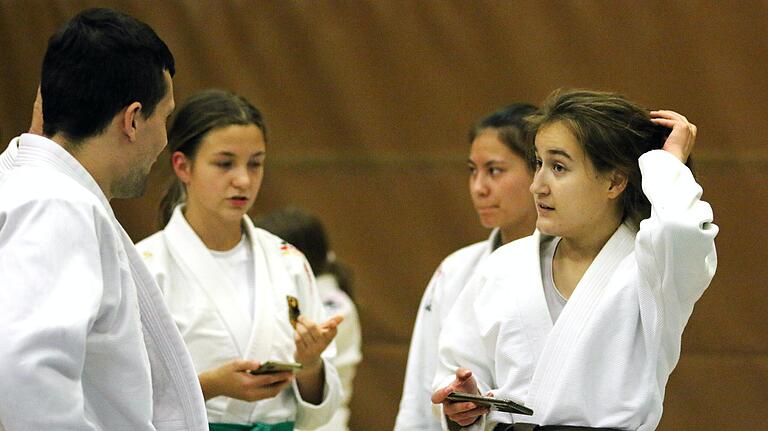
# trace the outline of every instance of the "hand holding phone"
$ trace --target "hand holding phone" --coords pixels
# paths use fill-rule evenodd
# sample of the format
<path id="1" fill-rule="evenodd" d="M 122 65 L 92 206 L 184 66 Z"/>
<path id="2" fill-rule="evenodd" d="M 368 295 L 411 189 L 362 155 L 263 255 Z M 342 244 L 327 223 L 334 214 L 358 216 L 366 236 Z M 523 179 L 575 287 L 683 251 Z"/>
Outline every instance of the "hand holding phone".
<path id="1" fill-rule="evenodd" d="M 257 369 L 250 371 L 250 374 L 255 375 L 266 374 L 280 372 L 294 372 L 300 370 L 303 364 L 291 362 L 267 361 L 259 366 Z"/>
<path id="2" fill-rule="evenodd" d="M 250 402 L 272 398 L 276 396 L 294 380 L 294 375 L 290 372 L 276 372 L 267 374 L 251 375 L 251 372 L 260 368 L 262 364 L 258 361 L 239 359 L 234 359 L 215 368 L 202 371 L 198 376 L 203 391 L 203 395 L 206 400 L 220 396 L 224 396 Z M 263 369 L 269 369 L 273 366 L 267 365 Z"/>
<path id="3" fill-rule="evenodd" d="M 473 376 L 472 371 L 466 368 L 460 367 L 455 371 L 455 379 L 448 385 L 437 390 L 432 394 L 431 398 L 432 404 L 443 404 L 443 412 L 448 419 L 457 424 L 465 427 L 475 423 L 480 417 L 489 413 L 490 409 L 486 406 L 463 402 L 455 402 L 448 399 L 449 395 L 455 392 L 466 393 L 479 393 L 477 382 Z"/>

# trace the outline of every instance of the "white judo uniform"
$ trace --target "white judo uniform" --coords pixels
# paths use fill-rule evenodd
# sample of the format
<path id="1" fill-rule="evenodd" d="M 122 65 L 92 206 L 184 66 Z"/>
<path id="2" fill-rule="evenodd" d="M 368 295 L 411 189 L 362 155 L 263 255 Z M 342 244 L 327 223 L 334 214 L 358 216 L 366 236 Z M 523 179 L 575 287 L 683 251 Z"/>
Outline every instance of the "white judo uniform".
<path id="1" fill-rule="evenodd" d="M 525 422 L 548 425 L 574 425 L 646 431 L 655 429 L 660 420 L 666 383 L 679 358 L 682 333 L 696 302 L 710 283 L 717 265 L 714 239 L 718 231 L 709 204 L 700 200 L 702 190 L 686 167 L 672 155 L 657 149 L 640 157 L 643 191 L 652 204 L 651 217 L 642 222 L 638 233 L 626 225 L 620 226 L 589 267 L 554 325 L 548 310 L 541 281 L 539 244 L 544 237 L 538 233 L 501 247 L 484 261 L 472 282 L 462 293 L 445 324 L 440 341 L 440 363 L 434 387 L 442 387 L 453 381 L 455 368 L 462 366 L 472 370 L 482 392 L 492 390 L 497 396 L 518 399 L 534 410 L 533 417 L 495 413 L 473 425 L 469 429 L 491 429 L 495 422 Z"/>
<path id="2" fill-rule="evenodd" d="M 361 329 L 358 315 L 355 305 L 348 295 L 340 289 L 335 277 L 330 274 L 322 274 L 317 277 L 317 287 L 326 312 L 328 316 L 340 315 L 345 319 L 338 327 L 337 335 L 334 340 L 336 347 L 336 355 L 331 361 L 338 372 L 344 394 L 344 398 L 342 404 L 332 418 L 327 424 L 315 429 L 315 431 L 348 431 L 348 423 L 350 415 L 349 404 L 353 389 L 353 383 L 356 372 L 357 366 L 362 360 L 361 343 Z"/>
<path id="3" fill-rule="evenodd" d="M 169 308 L 186 343 L 198 372 L 215 368 L 231 360 L 245 358 L 264 362 L 268 360 L 292 361 L 295 350 L 294 333 L 288 315 L 287 294 L 298 298 L 301 313 L 316 322 L 326 321 L 326 317 L 309 264 L 300 252 L 277 237 L 254 226 L 249 217 L 245 216 L 243 222 L 254 260 L 255 297 L 253 319 L 238 300 L 235 288 L 207 248 L 184 218 L 181 207 L 177 207 L 165 229 L 140 242 L 137 246 L 161 288 Z M 206 401 L 210 423 L 250 424 L 260 422 L 272 424 L 294 420 L 297 428 L 313 429 L 327 422 L 339 406 L 343 396 L 337 372 L 328 359 L 334 357 L 335 351 L 332 343 L 324 354 L 325 385 L 322 403 L 317 406 L 302 400 L 295 381 L 275 398 L 251 402 L 220 396 Z"/>
<path id="4" fill-rule="evenodd" d="M 18 153 L 18 145 L 19 137 L 16 137 L 9 143 L 6 149 L 0 156 L 0 175 L 9 170 L 14 166 L 16 154 Z"/>
<path id="5" fill-rule="evenodd" d="M 149 431 L 156 430 L 208 430 L 201 391 L 192 362 L 157 287 L 128 236 L 115 218 L 108 201 L 90 174 L 65 150 L 54 142 L 36 135 L 23 134 L 18 149 L 13 142 L 0 158 L 0 197 L 0 341 L 0 420 L 6 431 L 55 430 Z"/>
<path id="6" fill-rule="evenodd" d="M 403 391 L 394 431 L 433 431 L 441 429 L 439 407 L 431 404 L 432 385 L 438 361 L 438 338 L 444 321 L 459 294 L 469 281 L 481 261 L 491 254 L 495 245 L 499 240 L 500 231 L 495 228 L 488 239 L 457 250 L 442 261 L 426 288 L 421 301 L 414 326 L 409 351 Z"/>

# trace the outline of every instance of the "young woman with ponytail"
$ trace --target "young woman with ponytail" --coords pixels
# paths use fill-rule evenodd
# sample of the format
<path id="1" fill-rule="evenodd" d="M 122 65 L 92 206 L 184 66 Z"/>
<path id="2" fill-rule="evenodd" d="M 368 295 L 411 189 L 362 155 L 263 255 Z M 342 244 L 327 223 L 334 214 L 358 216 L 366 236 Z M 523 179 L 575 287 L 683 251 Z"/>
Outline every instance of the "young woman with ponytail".
<path id="1" fill-rule="evenodd" d="M 206 401 L 211 431 L 240 430 L 289 431 L 298 428 L 313 429 L 327 422 L 341 403 L 341 389 L 337 371 L 326 358 L 334 355 L 333 342 L 341 317 L 326 319 L 313 274 L 303 254 L 274 235 L 255 227 L 247 214 L 257 196 L 263 179 L 267 137 L 265 124 L 260 112 L 243 97 L 221 90 L 207 90 L 193 96 L 179 108 L 169 132 L 169 150 L 176 179 L 161 203 L 160 219 L 163 230 L 136 244 L 158 283 L 192 356 Z M 297 373 L 281 372 L 251 375 L 266 361 L 297 362 L 303 366 Z"/>

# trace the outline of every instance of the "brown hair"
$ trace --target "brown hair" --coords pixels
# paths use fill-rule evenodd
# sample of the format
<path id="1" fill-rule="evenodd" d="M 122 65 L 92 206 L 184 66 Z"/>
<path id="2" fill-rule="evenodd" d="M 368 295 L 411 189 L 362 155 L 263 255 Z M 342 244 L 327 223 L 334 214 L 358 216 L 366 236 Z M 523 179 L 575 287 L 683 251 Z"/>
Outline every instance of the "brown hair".
<path id="1" fill-rule="evenodd" d="M 632 222 L 636 225 L 650 215 L 650 203 L 642 191 L 638 158 L 646 152 L 663 147 L 670 129 L 657 125 L 650 121 L 649 111 L 627 100 L 619 94 L 581 90 L 573 90 L 567 91 L 557 90 L 548 96 L 537 114 L 528 117 L 529 139 L 533 141 L 537 132 L 544 126 L 558 122 L 566 126 L 580 143 L 598 173 L 605 173 L 615 170 L 626 175 L 628 183 L 621 198 L 624 219 Z"/>
<path id="2" fill-rule="evenodd" d="M 266 128 L 261 112 L 243 97 L 227 91 L 215 89 L 209 89 L 198 93 L 189 98 L 177 111 L 171 125 L 168 136 L 168 151 L 172 154 L 180 150 L 189 160 L 194 160 L 200 145 L 207 134 L 213 130 L 233 125 L 255 125 L 262 131 L 265 141 L 267 137 Z M 183 185 L 175 176 L 160 204 L 159 213 L 159 223 L 162 228 L 168 223 L 175 207 L 186 199 L 186 193 Z"/>
<path id="3" fill-rule="evenodd" d="M 483 131 L 491 129 L 496 130 L 500 141 L 514 153 L 525 159 L 528 155 L 528 141 L 526 138 L 526 124 L 525 117 L 537 112 L 537 108 L 533 105 L 526 103 L 514 103 L 501 108 L 490 114 L 484 117 L 472 126 L 469 132 L 469 142 L 472 143 Z"/>

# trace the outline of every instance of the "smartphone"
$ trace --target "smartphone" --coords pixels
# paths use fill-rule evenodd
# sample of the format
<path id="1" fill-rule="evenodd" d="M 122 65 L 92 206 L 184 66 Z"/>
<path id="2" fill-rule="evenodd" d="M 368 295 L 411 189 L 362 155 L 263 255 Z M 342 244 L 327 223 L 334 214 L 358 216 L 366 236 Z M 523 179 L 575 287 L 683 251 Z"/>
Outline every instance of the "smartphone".
<path id="1" fill-rule="evenodd" d="M 500 398 L 482 396 L 478 394 L 473 394 L 457 392 L 453 392 L 447 396 L 447 400 L 459 402 L 472 402 L 478 405 L 488 407 L 492 410 L 525 415 L 533 415 L 533 410 L 511 400 Z"/>
<path id="2" fill-rule="evenodd" d="M 290 371 L 294 372 L 300 370 L 303 364 L 290 362 L 268 361 L 260 365 L 260 367 L 255 370 L 251 370 L 250 374 L 256 375 L 273 373 L 280 372 Z"/>

